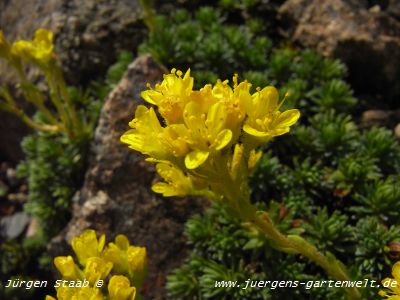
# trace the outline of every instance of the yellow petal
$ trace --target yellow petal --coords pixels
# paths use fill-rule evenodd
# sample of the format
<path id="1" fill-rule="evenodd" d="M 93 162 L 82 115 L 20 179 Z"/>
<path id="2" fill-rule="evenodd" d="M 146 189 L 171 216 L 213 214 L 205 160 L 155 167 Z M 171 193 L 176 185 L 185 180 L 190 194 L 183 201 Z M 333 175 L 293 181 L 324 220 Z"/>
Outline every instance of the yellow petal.
<path id="1" fill-rule="evenodd" d="M 122 250 L 127 250 L 129 246 L 129 241 L 125 235 L 120 234 L 116 236 L 115 240 L 115 244 Z"/>
<path id="2" fill-rule="evenodd" d="M 261 138 L 269 137 L 272 135 L 268 132 L 263 132 L 256 129 L 247 124 L 246 123 L 243 127 L 243 130 L 250 135 Z"/>
<path id="3" fill-rule="evenodd" d="M 224 129 L 217 135 L 216 140 L 214 145 L 216 150 L 220 150 L 222 149 L 231 141 L 232 137 L 232 131 L 228 129 Z"/>
<path id="4" fill-rule="evenodd" d="M 292 109 L 285 111 L 280 114 L 275 122 L 278 127 L 287 127 L 291 126 L 296 123 L 300 116 L 300 114 L 299 110 L 295 109 Z"/>
<path id="5" fill-rule="evenodd" d="M 151 104 L 156 105 L 157 105 L 157 102 L 153 100 L 158 97 L 157 96 L 159 97 L 161 95 L 158 91 L 152 90 L 141 91 L 141 97 L 146 101 Z"/>
<path id="6" fill-rule="evenodd" d="M 209 155 L 209 152 L 207 151 L 193 151 L 189 153 L 188 153 L 185 158 L 185 164 L 186 168 L 191 169 L 195 169 L 204 163 L 207 159 Z"/>
<path id="7" fill-rule="evenodd" d="M 78 279 L 77 268 L 76 264 L 71 256 L 59 256 L 54 259 L 54 264 L 64 279 L 70 280 L 74 280 Z"/>
<path id="8" fill-rule="evenodd" d="M 278 106 L 279 98 L 279 94 L 276 88 L 272 86 L 267 86 L 260 91 L 260 99 L 265 107 L 267 108 L 267 111 L 271 111 L 275 110 Z"/>
<path id="9" fill-rule="evenodd" d="M 176 189 L 175 189 L 170 185 L 164 182 L 157 182 L 152 186 L 152 190 L 156 193 L 161 194 L 165 197 L 167 197 L 178 196 L 177 193 Z"/>

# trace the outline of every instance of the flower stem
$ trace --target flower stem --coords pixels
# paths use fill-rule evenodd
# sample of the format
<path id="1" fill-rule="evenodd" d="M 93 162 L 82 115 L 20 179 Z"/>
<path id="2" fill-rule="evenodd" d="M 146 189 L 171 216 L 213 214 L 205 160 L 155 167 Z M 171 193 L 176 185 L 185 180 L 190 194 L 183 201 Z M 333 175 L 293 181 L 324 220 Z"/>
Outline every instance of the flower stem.
<path id="1" fill-rule="evenodd" d="M 274 225 L 267 212 L 259 212 L 255 206 L 250 203 L 247 185 L 242 185 L 232 182 L 232 184 L 226 185 L 232 188 L 224 190 L 224 194 L 228 200 L 228 204 L 244 222 L 254 225 L 258 230 L 266 235 L 269 239 L 273 241 L 275 246 L 278 250 L 290 253 L 296 253 L 304 256 L 325 270 L 329 277 L 342 281 L 349 281 L 351 280 L 344 265 L 331 254 L 325 255 L 319 251 L 316 247 L 308 242 L 299 235 L 291 235 L 287 236 L 281 233 Z M 345 288 L 349 299 L 361 299 L 361 294 L 355 286 L 351 288 Z M 238 187 L 236 189 L 231 187 Z"/>
<path id="2" fill-rule="evenodd" d="M 342 263 L 337 260 L 334 256 L 328 257 L 324 255 L 314 246 L 299 236 L 285 236 L 277 229 L 274 226 L 270 220 L 266 212 L 261 213 L 263 214 L 256 213 L 251 220 L 247 220 L 254 224 L 257 228 L 275 242 L 276 242 L 279 248 L 283 248 L 289 250 L 293 250 L 297 253 L 306 257 L 324 269 L 330 277 L 343 281 L 351 281 Z M 347 288 L 346 291 L 348 293 L 349 299 L 359 299 L 362 297 L 356 287 L 351 288 Z"/>

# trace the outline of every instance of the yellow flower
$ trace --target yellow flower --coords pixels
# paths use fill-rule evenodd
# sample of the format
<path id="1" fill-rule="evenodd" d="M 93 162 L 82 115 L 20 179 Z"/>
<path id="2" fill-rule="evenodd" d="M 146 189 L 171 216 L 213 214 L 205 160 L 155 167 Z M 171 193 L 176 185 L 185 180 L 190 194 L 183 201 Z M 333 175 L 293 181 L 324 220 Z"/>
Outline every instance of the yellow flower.
<path id="1" fill-rule="evenodd" d="M 206 161 L 210 154 L 223 149 L 231 140 L 233 135 L 231 130 L 226 127 L 226 121 L 227 117 L 226 108 L 221 102 L 217 102 L 210 107 L 206 113 L 201 110 L 201 106 L 196 102 L 192 101 L 185 106 L 184 115 L 184 121 L 188 131 L 186 140 L 193 150 L 187 154 L 185 158 L 185 166 L 189 169 L 196 169 Z"/>
<path id="2" fill-rule="evenodd" d="M 106 278 L 110 272 L 113 266 L 112 262 L 110 262 L 98 257 L 91 257 L 87 260 L 85 268 L 83 272 L 84 274 L 84 278 L 88 280 L 90 284 L 95 284 L 100 280 Z"/>
<path id="3" fill-rule="evenodd" d="M 191 194 L 193 187 L 191 179 L 187 176 L 179 169 L 170 164 L 166 163 L 158 163 L 156 166 L 157 173 L 167 182 L 158 182 L 151 187 L 154 192 L 162 194 L 166 197 L 174 196 L 178 196 L 182 197 Z"/>
<path id="4" fill-rule="evenodd" d="M 226 125 L 233 133 L 233 141 L 236 141 L 240 134 L 242 122 L 246 114 L 241 100 L 243 97 L 250 96 L 250 90 L 251 84 L 246 81 L 244 81 L 238 84 L 238 77 L 236 74 L 233 78 L 234 86 L 233 90 L 228 84 L 227 80 L 223 82 L 218 80 L 212 90 L 212 96 L 218 101 L 223 103 L 226 109 Z"/>
<path id="5" fill-rule="evenodd" d="M 53 33 L 45 29 L 38 29 L 35 33 L 34 39 L 32 41 L 20 40 L 12 44 L 11 49 L 11 54 L 16 57 L 19 57 L 27 61 L 33 61 L 41 65 L 45 65 L 49 63 L 53 58 Z"/>
<path id="6" fill-rule="evenodd" d="M 142 98 L 151 104 L 158 106 L 159 111 L 168 124 L 181 123 L 183 110 L 186 103 L 192 92 L 194 79 L 190 75 L 190 70 L 189 68 L 182 79 L 182 72 L 172 68 L 171 74 L 164 75 L 164 79 L 161 84 L 157 84 L 154 90 L 150 89 L 141 93 Z"/>
<path id="7" fill-rule="evenodd" d="M 127 259 L 129 267 L 129 271 L 134 275 L 132 276 L 138 275 L 136 276 L 145 278 L 144 277 L 143 275 L 147 272 L 147 267 L 148 263 L 147 258 L 147 252 L 145 247 L 131 246 L 129 246 L 127 250 Z"/>
<path id="8" fill-rule="evenodd" d="M 115 243 L 109 243 L 105 249 L 103 253 L 103 258 L 113 263 L 113 270 L 118 273 L 128 274 L 128 270 L 127 257 L 126 252 L 129 246 L 129 242 L 125 235 L 118 235 L 115 239 Z"/>
<path id="9" fill-rule="evenodd" d="M 114 275 L 110 280 L 108 285 L 109 297 L 110 295 L 110 300 L 134 300 L 136 295 L 136 291 L 135 287 L 131 287 L 129 279 L 124 276 L 118 275 Z"/>
<path id="10" fill-rule="evenodd" d="M 100 239 L 98 241 L 95 230 L 86 230 L 78 237 L 74 237 L 71 242 L 73 250 L 77 256 L 79 261 L 81 265 L 86 266 L 87 260 L 93 257 L 100 257 L 105 243 L 105 235 L 101 235 Z"/>
<path id="11" fill-rule="evenodd" d="M 136 110 L 134 119 L 128 124 L 132 129 L 128 131 L 121 136 L 121 141 L 129 145 L 129 148 L 158 159 L 167 159 L 170 155 L 163 145 L 159 137 L 162 133 L 163 128 L 161 126 L 153 108 L 149 109 L 143 105 L 139 105 Z"/>
<path id="12" fill-rule="evenodd" d="M 71 280 L 77 280 L 79 277 L 79 273 L 80 271 L 78 267 L 71 256 L 59 256 L 54 259 L 54 263 L 56 267 L 61 274 L 64 279 Z"/>
<path id="13" fill-rule="evenodd" d="M 390 291 L 382 291 L 384 290 L 379 291 L 379 295 L 386 298 L 390 300 L 400 300 L 400 262 L 396 262 L 398 263 L 395 263 L 392 269 L 392 276 L 395 278 L 386 278 L 382 281 L 382 285 L 383 285 L 387 286 Z"/>
<path id="14" fill-rule="evenodd" d="M 118 235 L 115 239 L 115 243 L 109 243 L 105 250 L 104 249 L 103 258 L 106 260 L 113 263 L 113 270 L 118 273 L 127 274 L 131 278 L 139 285 L 140 285 L 146 274 L 147 270 L 147 257 L 146 248 L 142 247 L 134 246 L 130 245 L 128 240 L 126 236 L 122 235 Z"/>
<path id="15" fill-rule="evenodd" d="M 288 110 L 284 112 L 279 111 L 280 104 L 279 103 L 279 96 L 278 91 L 273 87 L 269 86 L 255 93 L 250 97 L 243 97 L 242 100 L 248 117 L 242 129 L 249 135 L 263 143 L 268 141 L 272 138 L 289 132 L 291 126 L 296 123 L 300 116 L 300 112 L 296 109 Z"/>

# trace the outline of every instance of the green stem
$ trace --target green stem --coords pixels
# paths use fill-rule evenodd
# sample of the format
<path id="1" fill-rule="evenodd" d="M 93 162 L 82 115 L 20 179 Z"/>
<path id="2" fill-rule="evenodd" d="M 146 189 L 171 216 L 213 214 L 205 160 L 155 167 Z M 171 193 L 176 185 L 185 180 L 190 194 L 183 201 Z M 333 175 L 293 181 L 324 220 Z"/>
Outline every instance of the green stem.
<path id="1" fill-rule="evenodd" d="M 51 73 L 46 73 L 46 78 L 48 82 L 50 89 L 50 93 L 51 97 L 50 97 L 56 108 L 60 116 L 61 120 L 64 125 L 66 133 L 70 138 L 73 135 L 71 130 L 71 126 L 67 111 L 66 110 L 59 96 L 59 95 L 56 83 Z"/>
<path id="2" fill-rule="evenodd" d="M 259 214 L 255 213 L 252 219 L 248 220 L 252 223 L 262 232 L 275 242 L 282 248 L 291 249 L 300 254 L 306 257 L 324 269 L 329 276 L 338 280 L 345 281 L 349 281 L 351 280 L 343 266 L 337 259 L 332 256 L 330 259 L 318 251 L 316 247 L 298 236 L 292 237 L 285 236 L 277 230 L 269 219 L 267 213 Z M 345 289 L 350 299 L 359 299 L 362 297 L 356 287 Z"/>
<path id="3" fill-rule="evenodd" d="M 41 94 L 33 84 L 29 81 L 22 68 L 20 68 L 16 67 L 17 73 L 20 79 L 22 84 L 21 86 L 24 87 L 30 87 L 28 88 L 22 88 L 23 93 L 27 101 L 32 103 L 36 106 L 39 111 L 41 111 L 50 123 L 56 126 L 59 126 L 57 118 L 53 116 L 53 115 L 44 104 L 44 100 L 42 95 Z M 6 91 L 8 94 L 10 98 L 12 98 L 10 94 Z M 28 89 L 32 89 L 30 93 Z"/>
<path id="4" fill-rule="evenodd" d="M 59 132 L 60 130 L 59 126 L 55 125 L 40 124 L 40 123 L 35 122 L 25 114 L 22 110 L 15 108 L 11 111 L 14 113 L 20 118 L 22 119 L 22 121 L 32 128 L 40 131 L 54 133 Z"/>
<path id="5" fill-rule="evenodd" d="M 257 208 L 250 203 L 247 185 L 242 185 L 238 182 L 231 182 L 223 192 L 228 199 L 229 206 L 236 211 L 237 215 L 245 222 L 253 224 L 259 231 L 263 233 L 271 240 L 275 243 L 277 249 L 282 251 L 301 254 L 324 269 L 331 278 L 343 281 L 351 281 L 343 264 L 332 255 L 328 257 L 322 253 L 314 246 L 299 236 L 287 236 L 281 233 L 273 224 L 267 212 L 257 212 Z M 353 287 L 354 288 L 345 288 L 349 299 L 360 299 L 361 296 L 357 288 Z"/>
<path id="6" fill-rule="evenodd" d="M 76 112 L 76 110 L 70 98 L 70 96 L 67 90 L 67 88 L 61 69 L 56 65 L 54 65 L 54 70 L 56 81 L 58 84 L 60 90 L 61 96 L 64 101 L 66 105 L 66 109 L 69 116 L 76 135 L 80 135 L 83 134 L 83 128 L 82 123 Z"/>

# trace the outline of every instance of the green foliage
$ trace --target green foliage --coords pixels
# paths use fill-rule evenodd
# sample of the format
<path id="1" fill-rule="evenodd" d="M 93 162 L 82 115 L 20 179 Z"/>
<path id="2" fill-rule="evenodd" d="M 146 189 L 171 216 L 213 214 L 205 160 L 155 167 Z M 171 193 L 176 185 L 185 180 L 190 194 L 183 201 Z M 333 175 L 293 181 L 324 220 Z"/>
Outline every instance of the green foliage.
<path id="1" fill-rule="evenodd" d="M 334 108 L 338 111 L 347 112 L 357 103 L 350 88 L 342 79 L 346 72 L 346 67 L 337 60 L 327 59 L 310 50 L 300 51 L 289 48 L 281 48 L 272 50 L 272 41 L 261 33 L 263 32 L 257 19 L 249 19 L 247 23 L 241 25 L 229 23 L 227 13 L 219 8 L 201 7 L 192 14 L 185 10 L 178 10 L 170 16 L 156 16 L 155 30 L 149 33 L 149 38 L 140 47 L 139 51 L 152 53 L 153 57 L 166 66 L 184 70 L 191 68 L 197 89 L 207 83 L 214 83 L 217 79 L 231 78 L 234 73 L 238 73 L 240 77 L 247 79 L 253 83 L 253 88 L 274 84 L 279 88 L 283 96 L 288 92 L 290 96 L 286 99 L 285 107 L 296 107 L 302 109 L 303 115 L 307 115 L 316 110 L 324 112 Z"/>
<path id="2" fill-rule="evenodd" d="M 248 13 L 253 9 L 252 1 L 224 1 L 219 1 L 220 8 L 202 8 L 192 13 L 181 9 L 169 16 L 157 16 L 155 29 L 140 49 L 149 52 L 167 67 L 185 70 L 190 67 L 199 87 L 218 78 L 229 78 L 236 73 L 252 82 L 254 87 L 272 84 L 278 87 L 282 98 L 288 93 L 283 106 L 299 108 L 302 114 L 301 121 L 290 135 L 279 138 L 268 146 L 251 179 L 252 198 L 260 208 L 269 212 L 274 223 L 284 234 L 299 234 L 325 253 L 332 253 L 348 266 L 354 279 L 378 279 L 388 275 L 392 264 L 387 245 L 400 239 L 398 221 L 400 216 L 399 197 L 400 146 L 390 131 L 380 128 L 359 130 L 350 114 L 357 103 L 350 86 L 344 80 L 347 70 L 341 62 L 323 57 L 311 50 L 298 50 L 288 47 L 273 47 L 271 40 L 264 35 L 265 30 L 256 19 L 244 18 L 240 22 L 232 23 L 229 13 L 236 10 Z M 322 280 L 328 278 L 321 270 L 300 257 L 280 253 L 269 247 L 269 241 L 250 226 L 231 217 L 222 205 L 214 205 L 201 216 L 195 216 L 188 221 L 185 232 L 193 251 L 185 264 L 174 271 L 168 280 L 167 288 L 174 299 L 344 299 L 343 289 L 316 288 L 308 290 L 301 288 L 256 289 L 214 288 L 215 280 L 231 280 L 243 283 L 248 277 L 263 280 Z M 376 299 L 377 290 L 372 288 L 362 289 L 363 299 Z"/>
<path id="3" fill-rule="evenodd" d="M 256 37 L 250 27 L 230 25 L 222 26 L 225 18 L 221 11 L 208 7 L 204 7 L 196 11 L 193 19 L 187 10 L 178 10 L 171 17 L 157 16 L 155 30 L 149 34 L 149 38 L 140 48 L 140 52 L 149 52 L 159 61 L 168 66 L 173 66 L 180 69 L 192 68 L 198 87 L 214 81 L 219 77 L 227 78 L 232 76 L 234 72 L 242 72 L 250 68 L 259 69 L 267 65 L 266 53 L 270 50 L 271 44 L 270 40 L 264 37 Z M 197 71 L 207 71 L 197 78 Z"/>
<path id="4" fill-rule="evenodd" d="M 38 257 L 46 258 L 43 254 L 43 246 L 47 241 L 42 232 L 40 232 L 34 237 L 23 240 L 19 238 L 5 242 L 0 244 L 0 298 L 12 300 L 35 299 L 44 298 L 45 293 L 52 287 L 36 289 L 33 288 L 28 290 L 23 288 L 6 288 L 4 287 L 10 279 L 29 280 L 44 280 L 48 279 L 46 274 L 50 274 L 49 268 L 50 264 L 41 264 L 37 265 L 37 261 Z"/>
<path id="5" fill-rule="evenodd" d="M 71 199 L 77 188 L 81 184 L 83 177 L 82 173 L 85 161 L 86 145 L 82 144 L 73 144 L 64 136 L 54 135 L 52 136 L 36 133 L 25 138 L 22 144 L 23 150 L 25 154 L 25 160 L 18 167 L 18 175 L 27 179 L 29 190 L 28 201 L 24 209 L 30 214 L 40 219 L 42 227 L 45 229 L 49 236 L 52 236 L 62 229 L 69 219 Z"/>

